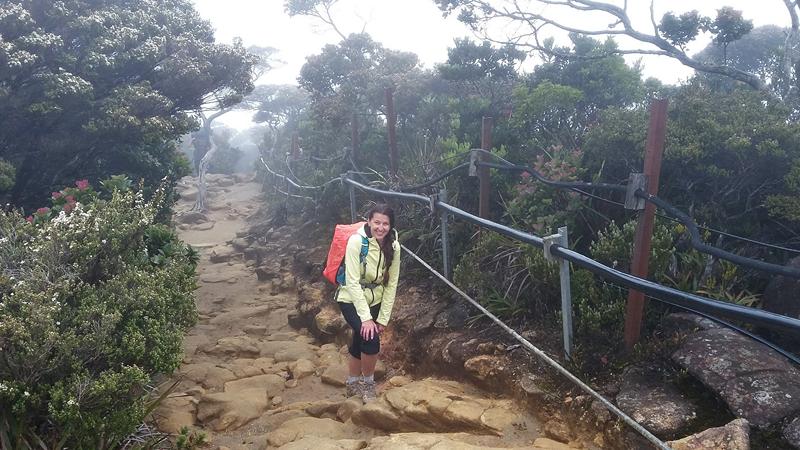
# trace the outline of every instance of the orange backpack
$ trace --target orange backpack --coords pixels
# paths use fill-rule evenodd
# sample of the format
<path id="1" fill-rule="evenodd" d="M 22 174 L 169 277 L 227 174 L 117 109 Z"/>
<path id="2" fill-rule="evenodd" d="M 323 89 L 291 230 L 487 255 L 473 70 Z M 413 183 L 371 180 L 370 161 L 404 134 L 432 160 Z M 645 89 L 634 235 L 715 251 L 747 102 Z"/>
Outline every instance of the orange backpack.
<path id="1" fill-rule="evenodd" d="M 329 250 L 323 274 L 326 280 L 335 285 L 345 285 L 345 270 L 344 259 L 348 240 L 352 235 L 357 233 L 360 228 L 363 228 L 366 222 L 360 222 L 352 224 L 340 224 L 336 225 L 332 241 Z M 369 245 L 367 238 L 362 236 L 362 246 L 360 254 L 360 260 L 361 264 L 365 264 Z"/>

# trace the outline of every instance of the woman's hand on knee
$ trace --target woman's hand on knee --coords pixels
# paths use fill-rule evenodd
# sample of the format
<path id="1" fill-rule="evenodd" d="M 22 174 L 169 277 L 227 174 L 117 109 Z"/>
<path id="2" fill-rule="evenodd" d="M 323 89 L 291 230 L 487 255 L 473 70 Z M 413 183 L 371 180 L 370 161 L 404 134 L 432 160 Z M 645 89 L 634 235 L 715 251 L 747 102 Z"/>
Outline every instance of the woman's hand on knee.
<path id="1" fill-rule="evenodd" d="M 361 325 L 360 332 L 362 339 L 366 340 L 370 340 L 374 337 L 378 335 L 379 331 L 378 324 L 372 320 L 364 321 Z"/>

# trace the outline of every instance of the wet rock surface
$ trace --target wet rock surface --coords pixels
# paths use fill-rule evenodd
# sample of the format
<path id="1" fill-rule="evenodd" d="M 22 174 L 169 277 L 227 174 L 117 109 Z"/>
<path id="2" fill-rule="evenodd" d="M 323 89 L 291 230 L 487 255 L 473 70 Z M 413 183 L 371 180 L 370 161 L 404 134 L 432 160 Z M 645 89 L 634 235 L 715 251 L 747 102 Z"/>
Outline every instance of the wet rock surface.
<path id="1" fill-rule="evenodd" d="M 800 410 L 800 371 L 778 353 L 729 329 L 709 329 L 690 335 L 679 350 L 673 354 L 672 359 L 721 397 L 736 416 L 745 419 L 754 426 L 763 428 L 771 425 Z"/>

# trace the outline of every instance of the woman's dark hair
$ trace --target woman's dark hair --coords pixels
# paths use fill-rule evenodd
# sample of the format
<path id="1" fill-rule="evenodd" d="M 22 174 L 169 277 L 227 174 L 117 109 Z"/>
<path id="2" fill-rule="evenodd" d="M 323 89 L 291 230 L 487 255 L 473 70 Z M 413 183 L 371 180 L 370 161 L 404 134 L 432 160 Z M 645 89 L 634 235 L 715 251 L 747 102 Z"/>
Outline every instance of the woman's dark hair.
<path id="1" fill-rule="evenodd" d="M 374 214 L 381 214 L 387 216 L 389 219 L 390 228 L 388 233 L 381 246 L 381 250 L 383 253 L 386 261 L 385 270 L 383 277 L 383 283 L 385 286 L 388 282 L 389 274 L 389 268 L 393 260 L 394 252 L 393 243 L 395 239 L 395 233 L 393 232 L 395 223 L 395 218 L 393 209 L 388 204 L 375 204 L 368 212 L 367 216 L 368 220 L 371 220 Z"/>

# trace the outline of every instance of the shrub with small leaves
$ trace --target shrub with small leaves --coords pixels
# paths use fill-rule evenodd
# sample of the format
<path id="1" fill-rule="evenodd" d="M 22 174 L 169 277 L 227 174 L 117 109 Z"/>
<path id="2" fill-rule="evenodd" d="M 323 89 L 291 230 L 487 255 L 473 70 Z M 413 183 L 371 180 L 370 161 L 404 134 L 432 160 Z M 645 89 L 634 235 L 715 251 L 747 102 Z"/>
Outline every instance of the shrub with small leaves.
<path id="1" fill-rule="evenodd" d="M 110 199 L 99 199 L 84 179 L 54 196 L 53 207 L 29 221 L 16 212 L 0 212 L 0 353 L 0 410 L 15 420 L 17 437 L 34 434 L 52 446 L 55 442 L 70 448 L 99 448 L 120 441 L 144 420 L 146 386 L 152 374 L 172 372 L 180 364 L 183 332 L 196 322 L 194 299 L 196 254 L 165 227 L 153 222 L 164 198 L 161 189 L 147 202 L 141 192 L 113 188 Z M 0 421 L 0 436 L 7 432 L 2 425 Z"/>

